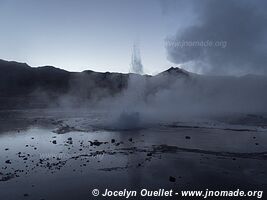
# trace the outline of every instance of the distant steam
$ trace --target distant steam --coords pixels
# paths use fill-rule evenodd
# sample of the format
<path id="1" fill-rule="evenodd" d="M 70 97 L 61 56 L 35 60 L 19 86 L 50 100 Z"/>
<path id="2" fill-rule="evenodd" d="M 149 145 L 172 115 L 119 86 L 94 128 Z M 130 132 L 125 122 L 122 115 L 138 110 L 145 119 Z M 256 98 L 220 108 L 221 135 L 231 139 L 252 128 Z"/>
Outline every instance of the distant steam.
<path id="1" fill-rule="evenodd" d="M 176 19 L 187 19 L 182 21 L 177 22 L 177 27 L 182 27 L 173 35 L 167 37 L 167 44 L 166 46 L 168 58 L 171 62 L 178 64 L 185 64 L 191 66 L 186 68 L 194 72 L 200 72 L 204 74 L 236 75 L 255 74 L 267 74 L 267 58 L 266 54 L 267 50 L 266 44 L 267 40 L 267 12 L 264 10 L 267 5 L 266 1 L 259 0 L 251 1 L 247 0 L 241 1 L 232 0 L 222 1 L 202 0 L 204 1 L 190 0 L 167 0 L 162 1 L 163 11 L 166 13 L 176 12 L 174 13 L 183 13 Z M 204 41 L 212 45 L 198 44 Z M 228 45 L 219 45 L 224 43 Z"/>
<path id="2" fill-rule="evenodd" d="M 140 54 L 139 46 L 136 44 L 134 44 L 132 52 L 131 65 L 131 69 L 129 70 L 133 73 L 139 74 L 143 74 L 143 67 Z"/>

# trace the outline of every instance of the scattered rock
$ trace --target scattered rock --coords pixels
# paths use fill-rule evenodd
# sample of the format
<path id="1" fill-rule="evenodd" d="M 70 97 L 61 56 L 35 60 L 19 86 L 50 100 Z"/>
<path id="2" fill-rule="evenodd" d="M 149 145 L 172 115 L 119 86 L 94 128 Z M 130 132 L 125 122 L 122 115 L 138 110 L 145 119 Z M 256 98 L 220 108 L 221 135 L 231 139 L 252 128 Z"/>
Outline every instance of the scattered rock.
<path id="1" fill-rule="evenodd" d="M 55 140 L 52 141 L 53 144 L 57 144 L 57 141 Z"/>
<path id="2" fill-rule="evenodd" d="M 171 176 L 169 178 L 170 183 L 171 182 L 175 182 L 176 180 L 176 178 Z"/>
<path id="3" fill-rule="evenodd" d="M 5 163 L 10 164 L 11 164 L 11 161 L 10 160 L 6 160 Z"/>
<path id="4" fill-rule="evenodd" d="M 15 175 L 13 174 L 6 174 L 4 177 L 3 175 L 1 179 L 0 177 L 0 181 L 4 181 L 2 182 L 7 181 L 15 177 Z"/>
<path id="5" fill-rule="evenodd" d="M 123 167 L 117 167 L 103 168 L 97 170 L 104 171 L 117 171 L 124 170 L 128 168 L 127 166 Z"/>
<path id="6" fill-rule="evenodd" d="M 71 144 L 73 144 L 72 138 L 70 137 L 68 138 L 66 143 Z"/>
<path id="7" fill-rule="evenodd" d="M 152 155 L 151 151 L 150 153 L 147 153 L 147 156 L 152 156 Z"/>
<path id="8" fill-rule="evenodd" d="M 98 140 L 94 140 L 92 143 L 92 141 L 88 141 L 90 144 L 90 146 L 95 146 L 93 145 L 97 146 L 100 146 L 101 144 L 105 144 L 108 142 L 99 142 Z"/>

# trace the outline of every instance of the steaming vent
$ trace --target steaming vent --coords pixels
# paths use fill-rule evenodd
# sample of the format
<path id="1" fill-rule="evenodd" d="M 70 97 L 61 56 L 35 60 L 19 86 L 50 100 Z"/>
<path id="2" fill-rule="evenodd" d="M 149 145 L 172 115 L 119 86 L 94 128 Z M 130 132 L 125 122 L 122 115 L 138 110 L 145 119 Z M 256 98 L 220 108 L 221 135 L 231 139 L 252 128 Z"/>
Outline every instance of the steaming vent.
<path id="1" fill-rule="evenodd" d="M 140 54 L 139 46 L 136 44 L 134 44 L 132 51 L 131 66 L 130 71 L 133 73 L 139 74 L 143 74 L 143 67 Z"/>

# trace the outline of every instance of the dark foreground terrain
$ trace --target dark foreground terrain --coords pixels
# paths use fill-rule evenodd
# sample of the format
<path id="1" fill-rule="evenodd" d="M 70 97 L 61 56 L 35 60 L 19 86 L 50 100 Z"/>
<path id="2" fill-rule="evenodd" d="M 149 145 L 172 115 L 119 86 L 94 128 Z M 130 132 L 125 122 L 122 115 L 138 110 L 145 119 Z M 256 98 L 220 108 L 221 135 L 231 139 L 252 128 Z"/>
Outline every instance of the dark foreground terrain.
<path id="1" fill-rule="evenodd" d="M 172 189 L 178 192 L 182 190 L 212 189 L 217 190 L 229 189 L 234 190 L 238 189 L 247 190 L 262 190 L 266 192 L 267 184 L 267 149 L 266 145 L 267 139 L 267 117 L 250 115 L 239 118 L 233 118 L 231 122 L 225 123 L 221 121 L 209 121 L 198 123 L 179 122 L 170 124 L 159 124 L 136 130 L 112 130 L 102 127 L 102 122 L 107 118 L 107 113 L 98 111 L 86 111 L 82 110 L 76 111 L 44 110 L 5 111 L 1 111 L 1 123 L 0 144 L 1 150 L 0 189 L 1 199 L 9 200 L 28 199 L 43 199 L 47 200 L 60 199 L 98 199 L 92 196 L 92 190 L 98 188 L 101 192 L 106 189 L 114 190 L 147 188 L 156 190 L 160 188 Z"/>

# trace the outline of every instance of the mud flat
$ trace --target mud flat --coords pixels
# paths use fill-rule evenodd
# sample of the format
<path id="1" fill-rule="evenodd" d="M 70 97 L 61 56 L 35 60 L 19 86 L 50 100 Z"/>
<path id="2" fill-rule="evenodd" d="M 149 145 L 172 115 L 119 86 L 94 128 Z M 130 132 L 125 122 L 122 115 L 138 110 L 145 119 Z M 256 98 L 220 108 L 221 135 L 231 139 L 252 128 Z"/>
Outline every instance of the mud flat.
<path id="1" fill-rule="evenodd" d="M 72 114 L 74 113 L 54 112 L 26 111 L 17 113 L 13 111 L 11 112 L 1 113 L 1 122 L 0 145 L 1 150 L 0 163 L 0 198 L 11 200 L 22 199 L 90 199 L 92 190 L 96 188 L 103 192 L 107 189 L 114 190 L 146 188 L 150 190 L 157 190 L 161 188 L 177 190 L 215 189 L 220 190 L 224 189 L 267 190 L 267 134 L 261 122 L 261 126 L 248 126 L 243 122 L 243 126 L 230 124 L 223 126 L 219 123 L 212 126 L 208 124 L 182 123 L 158 125 L 138 130 L 107 130 L 94 126 L 105 117 L 103 113 L 99 112 Z"/>

